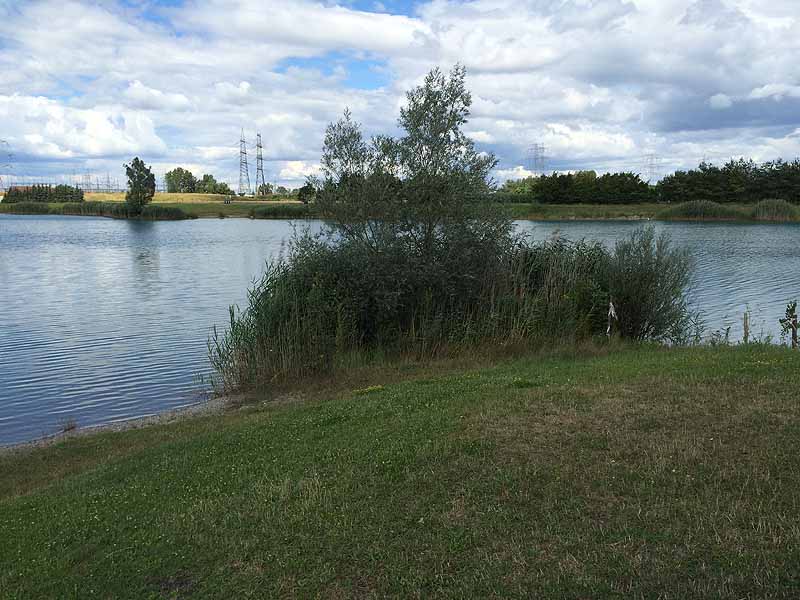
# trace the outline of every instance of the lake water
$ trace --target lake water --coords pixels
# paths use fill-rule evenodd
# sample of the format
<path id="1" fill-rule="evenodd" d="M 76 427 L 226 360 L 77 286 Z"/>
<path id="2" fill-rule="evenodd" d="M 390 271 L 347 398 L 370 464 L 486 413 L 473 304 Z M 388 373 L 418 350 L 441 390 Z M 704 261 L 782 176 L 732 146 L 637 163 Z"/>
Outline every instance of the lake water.
<path id="1" fill-rule="evenodd" d="M 248 286 L 261 274 L 266 259 L 279 254 L 292 231 L 289 221 L 229 219 L 153 223 L 77 217 L 0 215 L 0 446 L 55 433 L 70 420 L 83 427 L 144 416 L 202 401 L 207 387 L 198 377 L 209 373 L 206 342 L 213 326 L 226 327 L 229 304 L 244 304 Z M 733 339 L 740 337 L 742 312 L 750 306 L 754 333 L 779 335 L 777 322 L 789 300 L 800 296 L 800 226 L 699 223 L 657 223 L 656 229 L 669 231 L 675 243 L 689 247 L 698 261 L 691 298 L 711 330 L 730 326 Z M 632 222 L 519 222 L 519 226 L 537 239 L 547 239 L 556 229 L 564 238 L 598 240 L 610 244 L 642 225 Z"/>

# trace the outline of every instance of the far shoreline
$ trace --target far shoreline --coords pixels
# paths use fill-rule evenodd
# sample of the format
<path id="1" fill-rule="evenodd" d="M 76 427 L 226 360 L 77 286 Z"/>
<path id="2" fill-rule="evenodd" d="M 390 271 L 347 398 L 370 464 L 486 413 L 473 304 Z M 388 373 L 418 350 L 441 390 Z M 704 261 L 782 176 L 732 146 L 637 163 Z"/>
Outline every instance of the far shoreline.
<path id="1" fill-rule="evenodd" d="M 724 214 L 688 216 L 677 214 L 664 214 L 687 203 L 666 205 L 653 203 L 641 204 L 545 204 L 519 203 L 502 205 L 514 220 L 537 222 L 569 221 L 682 222 L 715 222 L 749 224 L 797 223 L 792 219 L 760 219 L 750 216 L 755 205 L 737 204 L 723 204 L 727 210 Z M 230 218 L 257 220 L 317 220 L 322 218 L 315 213 L 313 206 L 290 200 L 235 200 L 227 205 L 221 199 L 199 202 L 194 197 L 163 201 L 166 194 L 158 194 L 162 197 L 151 204 L 154 208 L 163 208 L 166 212 L 176 210 L 183 211 L 188 219 L 226 219 Z M 30 212 L 15 205 L 0 203 L 0 214 L 23 215 L 90 216 L 104 218 L 116 218 L 112 215 L 70 214 L 61 214 L 61 205 L 45 203 Z M 103 198 L 103 202 L 118 202 L 116 199 Z M 174 220 L 157 218 L 141 220 Z M 93 201 L 90 193 L 87 202 Z"/>

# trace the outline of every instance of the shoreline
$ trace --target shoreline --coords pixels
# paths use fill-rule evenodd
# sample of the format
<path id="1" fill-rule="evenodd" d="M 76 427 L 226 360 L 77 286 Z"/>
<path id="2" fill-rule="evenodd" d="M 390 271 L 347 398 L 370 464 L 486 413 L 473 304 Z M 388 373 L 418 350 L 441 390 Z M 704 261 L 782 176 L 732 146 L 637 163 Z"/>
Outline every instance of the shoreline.
<path id="1" fill-rule="evenodd" d="M 34 450 L 51 447 L 61 442 L 74 438 L 82 438 L 104 433 L 115 433 L 181 421 L 195 417 L 216 415 L 223 413 L 225 409 L 236 404 L 233 396 L 219 396 L 202 402 L 150 415 L 101 424 L 81 427 L 22 442 L 0 446 L 0 456 L 23 453 Z"/>

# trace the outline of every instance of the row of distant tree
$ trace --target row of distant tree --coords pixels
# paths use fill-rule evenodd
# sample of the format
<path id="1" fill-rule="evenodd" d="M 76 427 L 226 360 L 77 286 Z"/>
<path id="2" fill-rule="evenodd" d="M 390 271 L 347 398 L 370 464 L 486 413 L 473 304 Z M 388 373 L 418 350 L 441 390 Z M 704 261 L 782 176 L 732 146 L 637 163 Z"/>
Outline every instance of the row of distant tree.
<path id="1" fill-rule="evenodd" d="M 665 177 L 655 185 L 651 185 L 641 179 L 640 175 L 631 172 L 611 173 L 598 176 L 595 171 L 579 171 L 575 173 L 556 173 L 506 182 L 499 191 L 498 199 L 511 202 L 574 203 L 604 204 L 609 203 L 678 202 L 692 200 L 709 200 L 717 202 L 757 202 L 764 199 L 775 198 L 800 203 L 800 160 L 789 162 L 779 160 L 758 164 L 751 160 L 740 159 L 730 161 L 721 167 L 703 161 L 696 169 L 676 172 Z"/>
<path id="2" fill-rule="evenodd" d="M 234 195 L 234 191 L 226 183 L 217 181 L 212 174 L 204 174 L 199 180 L 189 170 L 178 167 L 165 174 L 166 188 L 168 193 L 194 193 L 215 194 Z M 283 186 L 274 186 L 268 182 L 257 186 L 256 195 L 264 197 L 274 195 L 286 196 L 296 194 L 298 190 L 291 190 Z"/>
<path id="3" fill-rule="evenodd" d="M 82 202 L 84 199 L 84 191 L 76 187 L 65 185 L 34 185 L 30 186 L 18 186 L 12 187 L 4 194 L 3 203 L 34 202 L 56 202 L 60 203 L 73 202 Z"/>

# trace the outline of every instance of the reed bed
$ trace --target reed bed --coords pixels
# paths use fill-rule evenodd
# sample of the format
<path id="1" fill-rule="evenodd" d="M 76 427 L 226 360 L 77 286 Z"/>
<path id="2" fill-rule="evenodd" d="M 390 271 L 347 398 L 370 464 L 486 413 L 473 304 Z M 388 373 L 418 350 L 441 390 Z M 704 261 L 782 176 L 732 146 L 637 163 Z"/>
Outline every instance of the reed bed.
<path id="1" fill-rule="evenodd" d="M 249 291 L 248 306 L 241 311 L 231 306 L 229 328 L 224 333 L 215 330 L 209 342 L 209 356 L 218 374 L 218 387 L 229 392 L 263 387 L 276 381 L 334 371 L 341 367 L 388 357 L 410 357 L 417 359 L 458 355 L 466 351 L 539 347 L 553 341 L 568 342 L 604 336 L 608 325 L 609 302 L 613 300 L 619 319 L 612 324 L 614 334 L 628 339 L 678 342 L 687 340 L 693 321 L 684 296 L 691 271 L 691 261 L 685 253 L 671 247 L 666 237 L 657 237 L 651 229 L 642 229 L 610 251 L 598 244 L 557 241 L 534 245 L 519 241 L 510 251 L 481 255 L 480 248 L 472 258 L 459 252 L 430 263 L 400 244 L 375 253 L 357 244 L 303 236 L 295 240 L 285 260 L 269 263 L 263 278 Z"/>
<path id="2" fill-rule="evenodd" d="M 758 221 L 781 222 L 787 222 L 800 221 L 800 209 L 786 201 L 781 199 L 766 199 L 758 203 L 752 210 L 752 219 Z"/>
<path id="3" fill-rule="evenodd" d="M 136 216 L 131 215 L 126 203 L 112 202 L 87 201 L 58 204 L 35 202 L 25 202 L 10 204 L 0 204 L 0 212 L 16 214 L 38 214 L 96 216 L 125 219 L 160 220 L 177 220 L 197 218 L 176 207 L 168 207 L 157 205 L 146 205 L 140 215 Z"/>

